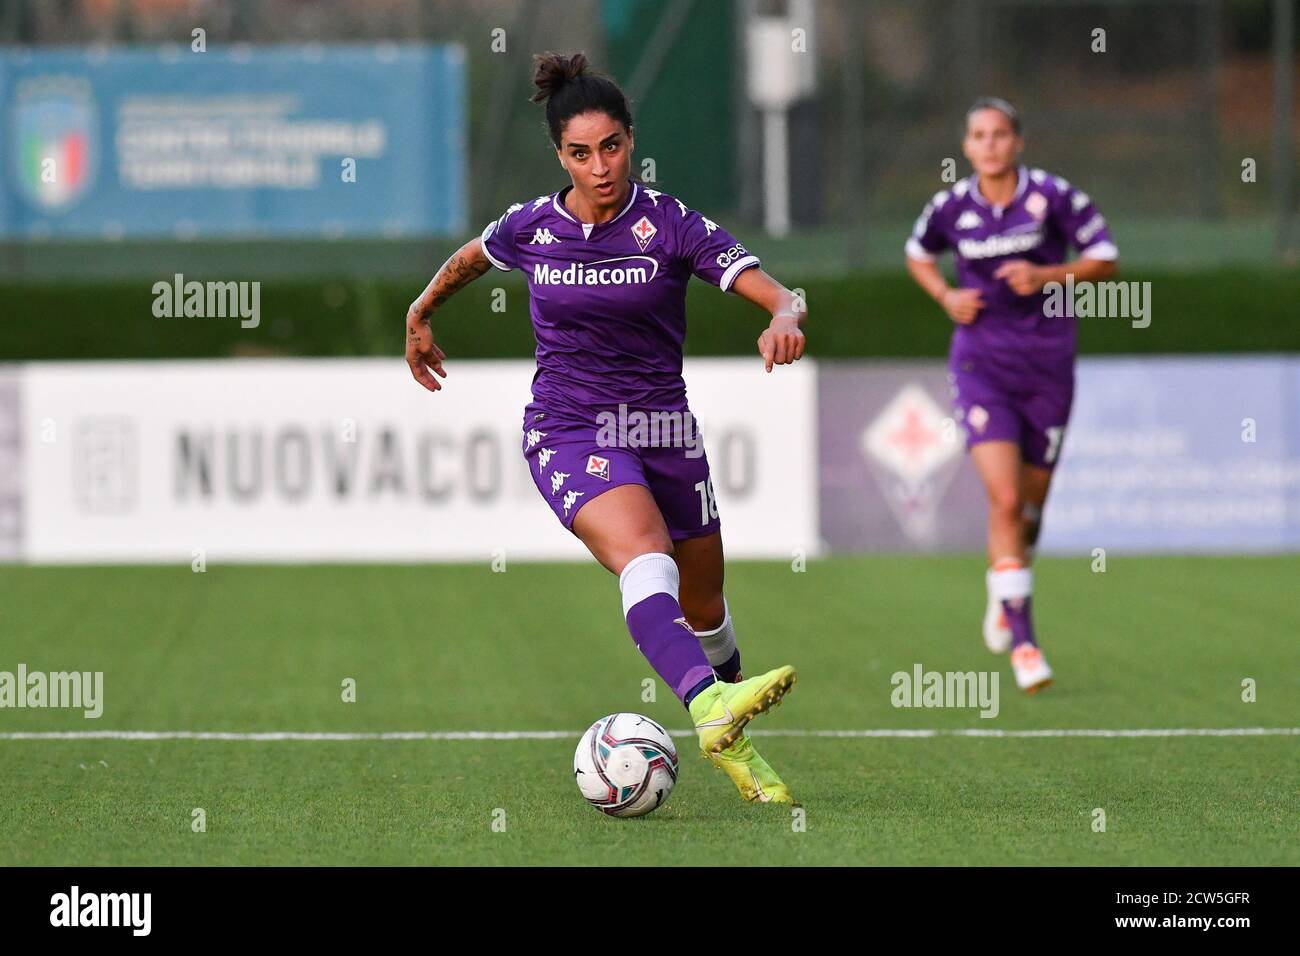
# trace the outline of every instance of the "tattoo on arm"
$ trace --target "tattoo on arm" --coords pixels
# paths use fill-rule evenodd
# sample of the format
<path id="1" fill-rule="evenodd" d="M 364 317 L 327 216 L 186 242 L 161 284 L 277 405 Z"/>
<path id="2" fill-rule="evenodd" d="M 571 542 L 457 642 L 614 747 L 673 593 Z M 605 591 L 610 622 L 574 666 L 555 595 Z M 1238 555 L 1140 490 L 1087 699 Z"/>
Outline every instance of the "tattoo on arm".
<path id="1" fill-rule="evenodd" d="M 414 304 L 413 310 L 426 319 L 432 311 L 441 307 L 449 297 L 475 279 L 484 274 L 491 268 L 491 263 L 481 256 L 476 258 L 468 255 L 462 247 L 446 261 Z"/>

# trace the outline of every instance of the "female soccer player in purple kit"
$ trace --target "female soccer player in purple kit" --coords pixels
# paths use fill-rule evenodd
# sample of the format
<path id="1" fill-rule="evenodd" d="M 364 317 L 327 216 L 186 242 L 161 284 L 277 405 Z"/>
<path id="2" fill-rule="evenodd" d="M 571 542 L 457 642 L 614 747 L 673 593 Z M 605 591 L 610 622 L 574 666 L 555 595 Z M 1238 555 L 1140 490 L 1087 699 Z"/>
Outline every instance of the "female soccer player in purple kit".
<path id="1" fill-rule="evenodd" d="M 746 801 L 793 802 L 788 789 L 743 734 L 747 721 L 780 701 L 796 680 L 789 665 L 745 681 L 732 620 L 723 592 L 723 547 L 707 459 L 693 429 L 681 373 L 687 283 L 692 274 L 749 300 L 772 315 L 757 344 L 767 370 L 800 359 L 806 344 L 799 325 L 805 316 L 791 292 L 763 272 L 758 259 L 724 229 L 672 196 L 632 180 L 633 122 L 625 97 L 610 77 L 588 70 L 585 55 L 536 57 L 534 102 L 545 103 L 546 122 L 559 162 L 573 182 L 555 193 L 514 205 L 451 256 L 407 312 L 407 359 L 416 380 L 436 393 L 446 356 L 434 342 L 429 319 L 452 294 L 494 266 L 504 271 L 520 268 L 528 280 L 537 365 L 521 428 L 521 448 L 539 492 L 560 520 L 620 582 L 624 618 L 635 644 L 691 713 L 705 755 L 732 778 Z M 634 422 L 637 411 L 656 418 L 656 430 L 617 429 L 610 422 Z"/>
<path id="2" fill-rule="evenodd" d="M 1074 388 L 1075 318 L 1047 314 L 1043 289 L 1047 283 L 1102 281 L 1116 274 L 1118 254 L 1103 219 L 1087 195 L 1063 179 L 1018 163 L 1024 144 L 1018 112 L 1003 99 L 979 99 L 967 113 L 963 151 L 975 174 L 934 196 L 923 211 L 906 246 L 908 268 L 915 280 L 955 322 L 948 367 L 957 418 L 964 426 L 971 457 L 985 487 L 990 506 L 984 635 L 989 650 L 1002 654 L 1009 648 L 1017 685 L 1031 694 L 1051 683 L 1052 673 L 1035 639 L 1031 615 L 1032 572 L 1029 563 L 1040 529 L 1040 518 L 1069 417 Z M 933 260 L 947 248 L 955 249 L 959 288 L 950 288 Z M 1064 261 L 1070 245 L 1081 251 L 1073 261 Z"/>

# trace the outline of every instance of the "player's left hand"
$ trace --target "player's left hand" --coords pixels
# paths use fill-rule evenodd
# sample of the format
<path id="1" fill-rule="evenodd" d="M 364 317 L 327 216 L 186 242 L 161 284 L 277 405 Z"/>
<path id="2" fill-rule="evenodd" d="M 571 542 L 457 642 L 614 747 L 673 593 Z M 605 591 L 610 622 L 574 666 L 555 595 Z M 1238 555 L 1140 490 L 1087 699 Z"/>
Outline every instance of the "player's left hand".
<path id="1" fill-rule="evenodd" d="M 413 306 L 407 315 L 407 337 L 406 358 L 414 379 L 430 391 L 435 392 L 443 388 L 433 373 L 443 378 L 448 376 L 442 365 L 446 358 L 446 353 L 434 342 L 430 319 Z"/>
<path id="2" fill-rule="evenodd" d="M 757 340 L 758 349 L 765 362 L 766 371 L 770 373 L 774 365 L 792 363 L 801 357 L 804 351 L 806 340 L 795 317 L 788 314 L 780 314 L 773 317 L 768 328 L 764 330 Z"/>
<path id="3" fill-rule="evenodd" d="M 994 271 L 993 278 L 1006 280 L 1012 291 L 1019 295 L 1029 295 L 1040 291 L 1045 283 L 1042 270 L 1037 266 L 1025 260 L 1018 259 L 1005 262 Z"/>

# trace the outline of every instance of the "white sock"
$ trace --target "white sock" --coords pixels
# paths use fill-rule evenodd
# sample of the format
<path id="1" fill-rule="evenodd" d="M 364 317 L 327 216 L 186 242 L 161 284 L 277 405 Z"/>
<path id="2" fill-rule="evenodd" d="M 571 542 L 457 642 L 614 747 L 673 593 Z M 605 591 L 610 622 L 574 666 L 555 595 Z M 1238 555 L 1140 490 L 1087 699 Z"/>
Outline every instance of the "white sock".
<path id="1" fill-rule="evenodd" d="M 703 648 L 711 666 L 717 667 L 729 662 L 737 648 L 735 630 L 725 597 L 724 598 L 724 622 L 713 630 L 695 632 Z"/>
<path id="2" fill-rule="evenodd" d="M 1033 573 L 1027 566 L 1003 570 L 991 570 L 988 576 L 990 588 L 994 598 L 998 601 L 1022 599 L 1032 595 Z"/>
<path id="3" fill-rule="evenodd" d="M 622 595 L 624 617 L 635 605 L 656 593 L 667 593 L 676 601 L 679 596 L 680 573 L 671 556 L 662 553 L 650 552 L 639 555 L 627 563 L 619 577 L 619 584 Z"/>

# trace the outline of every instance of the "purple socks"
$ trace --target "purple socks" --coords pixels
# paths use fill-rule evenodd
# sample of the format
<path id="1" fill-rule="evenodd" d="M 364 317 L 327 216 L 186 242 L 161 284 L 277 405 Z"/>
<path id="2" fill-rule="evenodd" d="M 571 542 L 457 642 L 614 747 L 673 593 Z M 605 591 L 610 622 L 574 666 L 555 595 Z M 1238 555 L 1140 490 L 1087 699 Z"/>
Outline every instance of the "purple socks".
<path id="1" fill-rule="evenodd" d="M 627 614 L 627 625 L 634 642 L 653 668 L 678 697 L 684 700 L 688 692 L 705 679 L 713 680 L 712 670 L 699 643 L 690 628 L 686 625 L 677 599 L 671 594 L 660 592 L 650 595 L 631 607 Z"/>
<path id="2" fill-rule="evenodd" d="M 1011 632 L 1013 650 L 1025 644 L 1036 646 L 1031 614 L 1032 571 L 1021 564 L 1018 559 L 1002 559 L 995 564 L 990 580 L 993 595 L 999 600 Z"/>
<path id="3" fill-rule="evenodd" d="M 699 641 L 687 623 L 678 602 L 679 574 L 675 563 L 668 554 L 647 553 L 638 556 L 626 565 L 620 577 L 624 611 L 629 631 L 638 648 L 656 672 L 684 703 L 715 680 L 713 670 Z"/>

